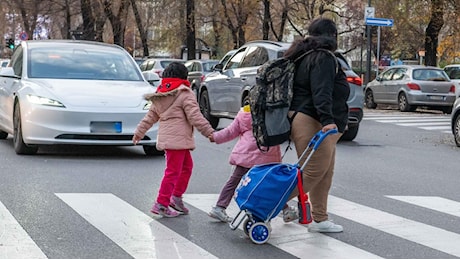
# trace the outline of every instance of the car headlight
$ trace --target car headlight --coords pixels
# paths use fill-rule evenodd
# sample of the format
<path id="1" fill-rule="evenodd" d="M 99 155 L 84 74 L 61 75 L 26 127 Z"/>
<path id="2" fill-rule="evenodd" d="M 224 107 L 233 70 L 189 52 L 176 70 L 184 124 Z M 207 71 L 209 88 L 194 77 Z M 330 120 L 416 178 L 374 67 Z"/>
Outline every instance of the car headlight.
<path id="1" fill-rule="evenodd" d="M 152 104 L 152 103 L 149 99 L 149 102 L 148 100 L 146 104 L 145 104 L 143 109 L 145 110 L 149 110 Z"/>
<path id="2" fill-rule="evenodd" d="M 59 107 L 65 107 L 61 102 L 51 99 L 43 97 L 32 95 L 27 95 L 27 98 L 29 102 L 34 104 L 50 106 Z"/>

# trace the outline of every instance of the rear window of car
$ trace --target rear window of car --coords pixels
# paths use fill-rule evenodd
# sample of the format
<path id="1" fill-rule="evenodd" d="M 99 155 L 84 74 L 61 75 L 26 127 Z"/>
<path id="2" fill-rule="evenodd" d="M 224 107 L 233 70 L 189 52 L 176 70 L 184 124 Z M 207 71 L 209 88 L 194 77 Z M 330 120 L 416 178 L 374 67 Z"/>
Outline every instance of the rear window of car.
<path id="1" fill-rule="evenodd" d="M 180 61 L 168 60 L 163 60 L 159 62 L 161 63 L 160 64 L 163 69 L 167 67 L 167 66 L 173 62 L 176 62 L 185 63 L 184 61 Z"/>
<path id="2" fill-rule="evenodd" d="M 82 46 L 75 48 L 64 47 L 64 48 L 54 46 L 52 47 L 34 48 L 29 51 L 28 70 L 28 77 L 33 78 L 75 79 L 102 80 L 115 80 L 138 81 L 143 80 L 142 76 L 137 69 L 137 64 L 133 62 L 130 56 L 119 50 L 110 48 L 106 49 L 96 48 L 86 48 Z"/>
<path id="3" fill-rule="evenodd" d="M 213 69 L 215 65 L 219 63 L 220 62 L 217 61 L 213 62 L 209 62 L 203 63 L 203 71 L 206 72 L 211 72 Z"/>
<path id="4" fill-rule="evenodd" d="M 440 70 L 422 69 L 417 69 L 413 71 L 413 78 L 414 80 L 431 81 L 449 81 L 449 79 L 444 71 Z"/>

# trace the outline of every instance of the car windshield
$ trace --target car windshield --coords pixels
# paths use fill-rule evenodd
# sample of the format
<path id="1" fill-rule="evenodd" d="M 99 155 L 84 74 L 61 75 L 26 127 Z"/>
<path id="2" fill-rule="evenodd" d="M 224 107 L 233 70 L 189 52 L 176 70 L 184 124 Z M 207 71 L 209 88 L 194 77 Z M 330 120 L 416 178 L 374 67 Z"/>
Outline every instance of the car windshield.
<path id="1" fill-rule="evenodd" d="M 106 49 L 77 47 L 79 48 L 57 48 L 53 47 L 34 48 L 29 51 L 28 72 L 28 78 L 35 78 L 73 79 L 104 80 L 143 81 L 142 75 L 137 71 L 137 66 L 128 55 L 117 49 L 108 48 Z"/>
<path id="2" fill-rule="evenodd" d="M 209 62 L 203 63 L 203 71 L 206 72 L 211 72 L 213 69 L 215 65 L 219 63 L 219 61 L 212 61 L 214 62 Z"/>
<path id="3" fill-rule="evenodd" d="M 448 75 L 450 79 L 458 79 L 456 80 L 460 79 L 460 67 L 447 67 L 446 66 L 445 71 Z"/>
<path id="4" fill-rule="evenodd" d="M 418 69 L 413 71 L 413 79 L 415 80 L 428 81 L 449 81 L 449 79 L 445 73 L 445 72 L 441 70 L 425 69 Z"/>

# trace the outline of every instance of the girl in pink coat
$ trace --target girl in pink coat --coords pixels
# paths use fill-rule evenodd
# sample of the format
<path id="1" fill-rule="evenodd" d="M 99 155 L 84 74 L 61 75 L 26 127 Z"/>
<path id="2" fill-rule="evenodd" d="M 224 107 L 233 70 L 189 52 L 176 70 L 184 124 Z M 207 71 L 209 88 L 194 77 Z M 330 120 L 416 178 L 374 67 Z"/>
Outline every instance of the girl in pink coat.
<path id="1" fill-rule="evenodd" d="M 152 101 L 152 105 L 147 113 L 137 126 L 132 140 L 135 145 L 140 142 L 148 129 L 152 127 L 154 123 L 160 122 L 157 138 L 157 150 L 165 150 L 166 166 L 156 201 L 152 207 L 151 212 L 166 217 L 177 217 L 179 213 L 188 215 L 189 211 L 185 206 L 182 200 L 182 196 L 186 191 L 192 173 L 193 163 L 190 151 L 195 149 L 195 143 L 193 135 L 194 127 L 207 138 L 215 131 L 201 113 L 194 92 L 190 89 L 190 84 L 187 79 L 188 73 L 187 68 L 181 63 L 177 62 L 173 62 L 165 68 L 161 84 L 157 89 L 156 93 L 146 95 L 145 98 Z M 169 208 L 170 205 L 173 209 Z"/>
<path id="2" fill-rule="evenodd" d="M 209 213 L 209 216 L 224 222 L 231 222 L 232 218 L 228 216 L 225 210 L 230 203 L 236 188 L 240 181 L 243 175 L 247 173 L 252 166 L 259 164 L 264 164 L 274 162 L 281 162 L 281 155 L 280 146 L 270 147 L 267 152 L 261 152 L 258 147 L 252 131 L 252 120 L 249 105 L 245 105 L 239 112 L 231 124 L 226 128 L 214 133 L 210 136 L 210 141 L 218 144 L 230 141 L 238 137 L 239 139 L 232 151 L 229 160 L 230 164 L 234 166 L 234 171 L 222 189 L 218 200 L 216 204 Z"/>

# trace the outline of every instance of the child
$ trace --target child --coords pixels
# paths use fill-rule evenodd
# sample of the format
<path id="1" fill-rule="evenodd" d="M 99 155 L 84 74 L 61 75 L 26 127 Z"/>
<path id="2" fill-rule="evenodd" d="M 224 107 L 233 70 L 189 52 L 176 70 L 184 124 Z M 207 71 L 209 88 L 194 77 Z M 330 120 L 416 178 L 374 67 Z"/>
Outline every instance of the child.
<path id="1" fill-rule="evenodd" d="M 202 116 L 194 92 L 190 89 L 190 84 L 187 79 L 188 73 L 187 69 L 182 63 L 174 62 L 165 68 L 162 80 L 160 85 L 155 93 L 145 95 L 145 98 L 153 102 L 148 112 L 138 125 L 132 140 L 134 144 L 138 144 L 142 139 L 147 131 L 155 122 L 160 122 L 158 132 L 156 148 L 165 151 L 166 165 L 163 178 L 160 187 L 156 201 L 152 207 L 151 212 L 165 217 L 176 217 L 180 214 L 188 214 L 189 210 L 185 206 L 182 200 L 182 196 L 186 190 L 192 173 L 193 163 L 190 151 L 195 148 L 195 143 L 193 135 L 193 130 L 195 126 L 200 133 L 209 138 L 214 130 L 206 119 Z"/>
<path id="2" fill-rule="evenodd" d="M 235 167 L 232 174 L 222 189 L 220 195 L 216 204 L 208 214 L 211 217 L 219 220 L 223 222 L 231 222 L 232 218 L 227 215 L 226 210 L 243 175 L 247 173 L 252 166 L 259 164 L 263 164 L 273 162 L 281 162 L 281 156 L 280 145 L 272 147 L 266 152 L 261 152 L 258 147 L 252 131 L 252 120 L 249 105 L 245 105 L 239 112 L 231 124 L 226 128 L 214 133 L 209 137 L 210 141 L 218 144 L 230 141 L 239 136 L 240 137 L 233 149 L 230 156 L 229 161 Z M 291 210 L 283 210 L 283 219 L 287 222 L 298 218 L 296 211 L 286 205 L 285 208 Z"/>

